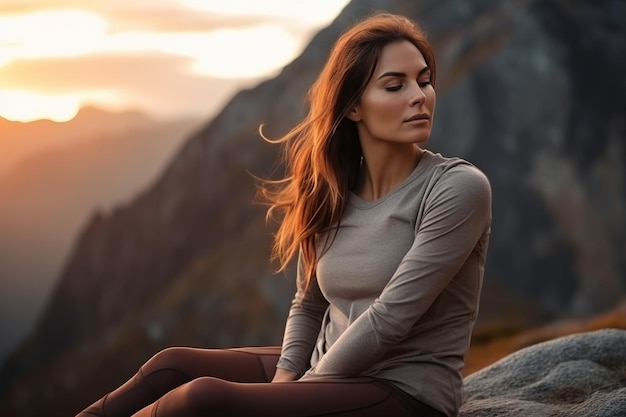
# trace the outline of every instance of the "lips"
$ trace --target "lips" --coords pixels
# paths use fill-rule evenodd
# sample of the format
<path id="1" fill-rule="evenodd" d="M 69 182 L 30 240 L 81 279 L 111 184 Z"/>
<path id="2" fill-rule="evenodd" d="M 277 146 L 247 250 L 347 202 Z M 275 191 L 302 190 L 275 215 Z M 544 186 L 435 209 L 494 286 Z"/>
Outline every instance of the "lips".
<path id="1" fill-rule="evenodd" d="M 407 119 L 405 119 L 405 122 L 410 122 L 422 120 L 428 120 L 429 118 L 428 114 L 424 113 L 419 113 L 421 114 L 416 114 L 412 116 Z"/>

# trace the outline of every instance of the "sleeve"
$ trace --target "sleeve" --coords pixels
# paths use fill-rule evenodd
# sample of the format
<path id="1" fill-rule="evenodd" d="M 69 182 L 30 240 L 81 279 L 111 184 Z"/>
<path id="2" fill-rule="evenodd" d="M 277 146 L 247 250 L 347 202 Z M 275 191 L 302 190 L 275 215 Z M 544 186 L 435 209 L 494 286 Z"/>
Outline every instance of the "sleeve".
<path id="1" fill-rule="evenodd" d="M 304 269 L 300 255 L 298 259 L 297 272 L 297 290 L 290 309 L 285 328 L 280 358 L 276 367 L 296 372 L 300 376 L 304 374 L 310 366 L 311 355 L 320 330 L 322 320 L 329 303 L 320 291 L 315 275 L 307 289 L 306 286 Z"/>
<path id="2" fill-rule="evenodd" d="M 388 283 L 376 300 L 334 343 L 314 368 L 307 372 L 303 379 L 319 377 L 348 377 L 357 376 L 368 369 L 385 354 L 388 348 L 402 340 L 459 271 L 485 233 L 489 230 L 491 218 L 491 189 L 488 181 L 482 172 L 470 165 L 461 165 L 450 169 L 441 176 L 430 193 L 421 222 L 417 227 L 415 240 Z"/>

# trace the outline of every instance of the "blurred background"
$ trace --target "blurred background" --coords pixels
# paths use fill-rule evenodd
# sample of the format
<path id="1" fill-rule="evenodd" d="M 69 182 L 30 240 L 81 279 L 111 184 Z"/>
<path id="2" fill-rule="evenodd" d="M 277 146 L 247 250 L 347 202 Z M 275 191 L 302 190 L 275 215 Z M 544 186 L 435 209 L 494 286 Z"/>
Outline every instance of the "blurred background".
<path id="1" fill-rule="evenodd" d="M 305 94 L 321 68 L 335 39 L 349 24 L 377 9 L 404 14 L 416 20 L 428 33 L 437 56 L 437 113 L 429 150 L 468 159 L 489 175 L 494 193 L 494 218 L 480 314 L 466 368 L 468 374 L 521 347 L 568 333 L 603 327 L 626 327 L 626 4 L 622 1 L 494 0 L 473 1 L 433 0 L 249 1 L 141 0 L 89 1 L 67 0 L 1 0 L 0 5 L 0 414 L 4 416 L 71 416 L 128 377 L 157 350 L 172 345 L 216 347 L 279 344 L 293 288 L 293 272 L 275 275 L 268 259 L 272 227 L 265 224 L 263 207 L 252 204 L 255 190 L 251 174 L 268 177 L 273 171 L 279 150 L 260 139 L 257 130 L 262 122 L 269 137 L 284 133 L 305 115 Z"/>

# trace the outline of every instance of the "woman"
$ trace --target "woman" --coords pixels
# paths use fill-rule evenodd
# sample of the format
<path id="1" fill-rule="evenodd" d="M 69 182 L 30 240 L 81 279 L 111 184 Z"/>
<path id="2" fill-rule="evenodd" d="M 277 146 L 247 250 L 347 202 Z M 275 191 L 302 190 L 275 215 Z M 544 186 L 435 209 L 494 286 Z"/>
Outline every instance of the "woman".
<path id="1" fill-rule="evenodd" d="M 490 229 L 491 195 L 487 178 L 468 162 L 435 154 L 421 147 L 430 136 L 435 107 L 435 62 L 433 52 L 422 31 L 412 21 L 397 15 L 376 14 L 352 26 L 337 42 L 322 73 L 310 91 L 309 116 L 282 139 L 288 175 L 284 181 L 264 183 L 259 190 L 271 205 L 267 215 L 280 214 L 281 222 L 275 238 L 274 253 L 283 270 L 298 252 L 297 291 L 288 317 L 282 348 L 218 349 L 167 348 L 148 361 L 132 379 L 82 412 L 79 416 L 191 417 L 198 416 L 456 416 L 462 400 L 462 366 L 476 317 Z"/>

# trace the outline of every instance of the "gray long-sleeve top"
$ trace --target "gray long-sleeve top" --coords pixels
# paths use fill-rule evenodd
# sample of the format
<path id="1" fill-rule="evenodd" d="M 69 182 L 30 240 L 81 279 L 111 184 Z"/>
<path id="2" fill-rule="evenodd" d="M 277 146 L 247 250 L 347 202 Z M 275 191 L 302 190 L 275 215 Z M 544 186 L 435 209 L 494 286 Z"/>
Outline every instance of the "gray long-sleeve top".
<path id="1" fill-rule="evenodd" d="M 425 151 L 421 160 L 409 177 L 381 199 L 369 202 L 351 194 L 334 242 L 319 258 L 314 279 L 305 292 L 302 270 L 298 268 L 298 288 L 287 320 L 281 357 L 277 367 L 297 372 L 302 378 L 371 376 L 389 381 L 416 398 L 449 415 L 456 415 L 462 401 L 462 370 L 478 308 L 491 223 L 491 190 L 486 175 L 466 161 Z M 318 254 L 326 237 L 320 236 L 318 246 Z"/>

